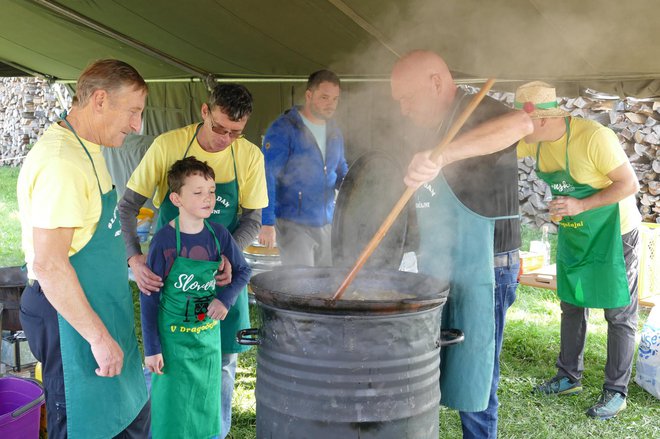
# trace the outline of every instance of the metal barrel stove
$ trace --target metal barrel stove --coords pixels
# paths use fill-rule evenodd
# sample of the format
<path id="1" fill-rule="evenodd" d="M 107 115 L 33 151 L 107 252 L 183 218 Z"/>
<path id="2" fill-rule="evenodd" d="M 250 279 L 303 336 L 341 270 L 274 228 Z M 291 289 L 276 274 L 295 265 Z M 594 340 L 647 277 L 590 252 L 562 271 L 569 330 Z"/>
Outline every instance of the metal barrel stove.
<path id="1" fill-rule="evenodd" d="M 290 268 L 286 267 L 254 276 L 251 283 L 262 318 L 262 327 L 240 330 L 237 337 L 243 344 L 258 344 L 256 398 L 257 399 L 257 438 L 361 438 L 416 438 L 438 438 L 439 384 L 439 352 L 441 344 L 452 344 L 463 340 L 461 331 L 448 331 L 441 340 L 440 322 L 442 309 L 448 293 L 447 285 L 427 276 L 393 271 L 362 271 L 343 300 L 332 303 L 330 298 L 346 274 L 346 270 L 327 268 Z"/>

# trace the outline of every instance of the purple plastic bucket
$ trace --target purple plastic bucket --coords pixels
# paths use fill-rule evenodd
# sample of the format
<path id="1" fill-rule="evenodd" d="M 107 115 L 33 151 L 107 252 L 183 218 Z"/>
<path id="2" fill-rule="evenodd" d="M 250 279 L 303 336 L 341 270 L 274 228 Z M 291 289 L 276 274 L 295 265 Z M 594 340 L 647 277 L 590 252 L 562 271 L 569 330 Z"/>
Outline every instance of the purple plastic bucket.
<path id="1" fill-rule="evenodd" d="M 39 438 L 40 416 L 40 407 L 44 404 L 45 398 L 43 389 L 37 381 L 33 380 L 14 377 L 1 377 L 0 382 L 0 438 L 7 439 L 19 438 L 24 439 Z"/>

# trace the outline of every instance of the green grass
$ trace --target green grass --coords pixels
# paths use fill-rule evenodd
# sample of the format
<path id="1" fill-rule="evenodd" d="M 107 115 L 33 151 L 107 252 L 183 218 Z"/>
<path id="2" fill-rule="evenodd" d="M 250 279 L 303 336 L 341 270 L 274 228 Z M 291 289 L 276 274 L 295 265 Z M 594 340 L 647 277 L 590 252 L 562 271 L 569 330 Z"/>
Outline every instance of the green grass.
<path id="1" fill-rule="evenodd" d="M 21 247 L 20 223 L 16 198 L 16 184 L 19 168 L 13 167 L 0 166 L 0 266 L 14 266 L 24 264 L 24 259 Z"/>
<path id="2" fill-rule="evenodd" d="M 531 388 L 556 374 L 555 364 L 559 348 L 560 307 L 555 292 L 521 285 L 516 301 L 508 313 L 501 360 L 499 438 L 610 438 L 614 439 L 635 438 L 660 438 L 660 402 L 631 381 L 627 409 L 616 418 L 608 421 L 594 421 L 583 413 L 599 398 L 604 377 L 607 326 L 601 310 L 591 310 L 585 355 L 584 390 L 580 395 L 563 397 L 543 397 L 532 395 Z M 256 418 L 254 391 L 256 380 L 256 350 L 240 355 L 233 409 L 233 423 L 230 437 L 234 439 L 254 439 Z M 462 438 L 460 419 L 457 412 L 446 408 L 440 408 L 440 438 Z M 530 240 L 541 239 L 540 229 L 523 228 L 523 249 L 528 249 Z M 553 262 L 556 254 L 556 235 L 550 234 L 551 258 Z M 648 316 L 648 310 L 640 310 L 639 325 L 640 329 Z M 255 321 L 256 314 L 253 306 L 253 326 L 260 326 Z"/>
<path id="3" fill-rule="evenodd" d="M 500 385 L 499 438 L 610 438 L 614 439 L 635 438 L 660 438 L 660 402 L 631 381 L 628 408 L 616 418 L 608 421 L 595 421 L 585 416 L 584 411 L 597 400 L 602 386 L 606 353 L 606 324 L 601 310 L 592 310 L 585 353 L 584 391 L 580 395 L 563 397 L 541 397 L 530 394 L 533 386 L 554 375 L 556 358 L 559 348 L 559 330 L 560 314 L 559 303 L 553 291 L 522 286 L 518 290 L 518 298 L 508 313 L 501 360 L 502 375 Z M 256 403 L 254 397 L 256 382 L 256 348 L 239 356 L 233 407 L 233 422 L 230 439 L 256 439 Z M 4 214 L 0 219 L 0 264 L 5 265 L 22 265 L 22 255 L 20 249 L 20 233 L 15 196 L 17 169 L 0 167 L 0 207 Z M 440 438 L 461 438 L 460 420 L 456 411 L 440 408 Z M 523 249 L 529 249 L 529 240 L 541 238 L 540 230 L 523 228 Z M 137 335 L 141 338 L 136 287 L 132 284 L 136 310 Z M 259 315 L 254 305 L 251 309 L 252 326 L 259 327 Z M 550 235 L 553 261 L 556 248 L 556 235 Z M 648 317 L 648 310 L 641 310 L 639 328 Z"/>
<path id="4" fill-rule="evenodd" d="M 561 397 L 544 397 L 532 395 L 533 386 L 554 375 L 556 371 L 554 366 L 559 348 L 559 328 L 560 314 L 559 303 L 552 291 L 523 286 L 518 289 L 518 298 L 508 313 L 501 360 L 499 438 L 610 438 L 614 439 L 635 438 L 660 438 L 660 402 L 631 381 L 627 409 L 616 418 L 608 421 L 595 421 L 583 414 L 598 398 L 602 389 L 606 351 L 606 324 L 601 310 L 592 310 L 585 353 L 584 391 L 580 395 Z M 254 391 L 256 383 L 256 349 L 240 355 L 233 406 L 233 423 L 230 437 L 234 439 L 254 439 L 256 418 Z M 440 408 L 440 438 L 462 438 L 459 415 L 456 411 Z M 648 315 L 648 310 L 641 310 L 640 315 L 640 329 Z M 252 306 L 253 326 L 259 326 L 254 308 Z"/>

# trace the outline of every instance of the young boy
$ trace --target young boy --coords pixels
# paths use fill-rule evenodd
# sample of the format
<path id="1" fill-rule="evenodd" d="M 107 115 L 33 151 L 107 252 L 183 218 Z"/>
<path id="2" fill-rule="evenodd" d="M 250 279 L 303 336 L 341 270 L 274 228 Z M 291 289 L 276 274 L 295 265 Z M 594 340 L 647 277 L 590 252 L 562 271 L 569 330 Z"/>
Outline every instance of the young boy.
<path id="1" fill-rule="evenodd" d="M 164 279 L 164 285 L 159 292 L 149 295 L 140 294 L 143 336 L 146 366 L 152 373 L 152 434 L 155 439 L 170 437 L 211 438 L 221 434 L 220 390 L 221 386 L 221 344 L 219 320 L 224 319 L 239 293 L 249 280 L 250 268 L 228 230 L 221 225 L 205 221 L 213 211 L 215 203 L 215 176 L 212 168 L 192 156 L 175 162 L 168 174 L 171 201 L 179 210 L 179 216 L 155 234 L 149 249 L 148 266 L 156 274 Z M 232 282 L 216 293 L 216 273 L 222 261 L 221 255 L 225 256 L 232 267 Z"/>

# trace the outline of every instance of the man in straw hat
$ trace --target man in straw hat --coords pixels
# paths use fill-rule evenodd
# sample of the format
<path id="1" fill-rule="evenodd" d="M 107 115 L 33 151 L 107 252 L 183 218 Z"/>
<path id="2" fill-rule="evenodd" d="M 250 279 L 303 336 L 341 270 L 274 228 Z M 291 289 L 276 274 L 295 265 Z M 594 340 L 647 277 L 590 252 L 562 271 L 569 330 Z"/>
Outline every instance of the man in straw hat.
<path id="1" fill-rule="evenodd" d="M 614 132 L 594 121 L 572 117 L 558 107 L 554 88 L 545 83 L 536 81 L 521 86 L 516 93 L 514 106 L 528 113 L 533 121 L 534 131 L 518 143 L 518 157 L 536 157 L 536 174 L 548 184 L 554 198 L 549 204 L 550 213 L 559 226 L 557 256 L 557 290 L 562 309 L 560 351 L 557 362 L 558 374 L 534 389 L 536 393 L 566 395 L 582 391 L 583 357 L 589 308 L 603 308 L 608 325 L 608 351 L 602 395 L 596 404 L 587 410 L 587 415 L 601 419 L 610 419 L 626 407 L 626 397 L 631 374 L 637 324 L 638 232 L 641 217 L 636 207 L 634 194 L 639 190 L 637 178 Z"/>
<path id="2" fill-rule="evenodd" d="M 437 163 L 430 160 L 430 150 L 415 154 L 404 182 L 411 187 L 419 188 L 415 196 L 420 233 L 419 264 L 420 272 L 450 281 L 450 292 L 442 319 L 442 327 L 460 328 L 465 334 L 465 342 L 441 349 L 441 404 L 460 410 L 464 438 L 495 438 L 497 434 L 499 359 L 506 311 L 515 299 L 519 266 L 518 249 L 521 243 L 517 183 L 516 141 L 533 131 L 531 120 L 525 112 L 512 110 L 487 96 L 470 118 L 458 137 L 446 147 Z M 429 131 L 423 148 L 431 148 L 438 144 L 454 121 L 471 99 L 464 91 L 456 87 L 446 63 L 436 53 L 418 50 L 405 55 L 395 64 L 391 76 L 392 97 L 399 103 L 402 114 L 411 119 L 414 124 Z"/>

